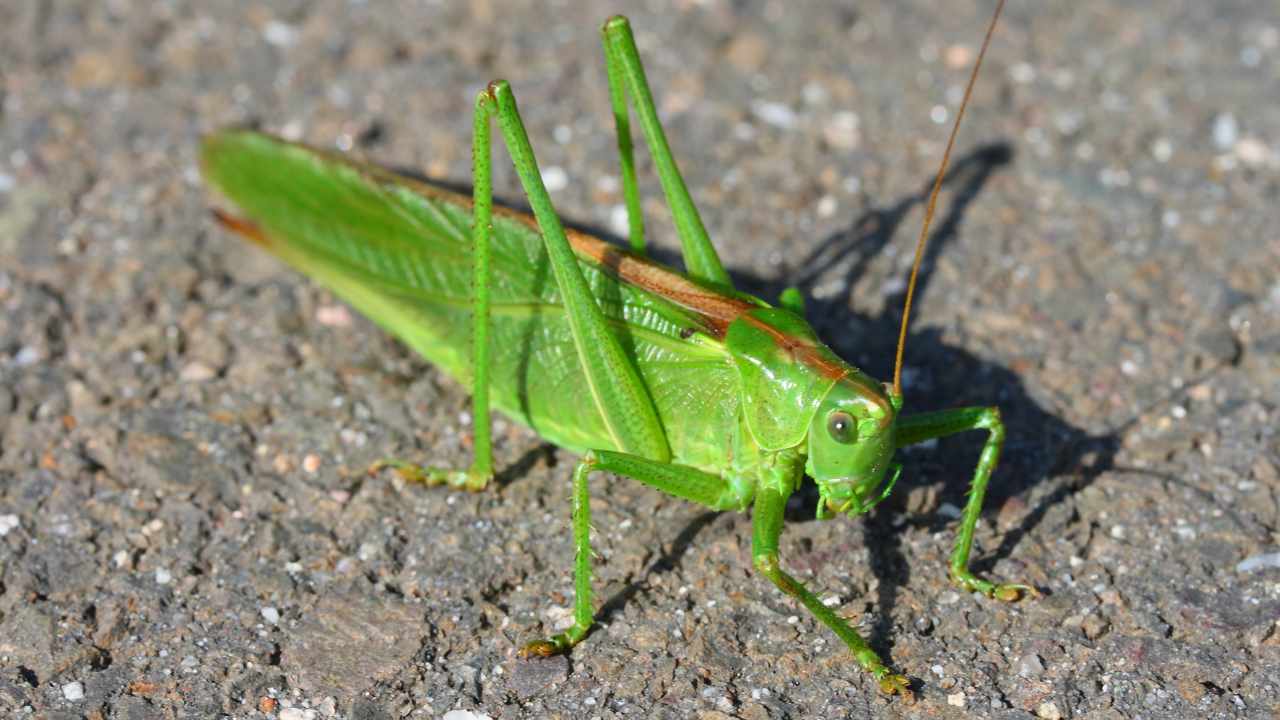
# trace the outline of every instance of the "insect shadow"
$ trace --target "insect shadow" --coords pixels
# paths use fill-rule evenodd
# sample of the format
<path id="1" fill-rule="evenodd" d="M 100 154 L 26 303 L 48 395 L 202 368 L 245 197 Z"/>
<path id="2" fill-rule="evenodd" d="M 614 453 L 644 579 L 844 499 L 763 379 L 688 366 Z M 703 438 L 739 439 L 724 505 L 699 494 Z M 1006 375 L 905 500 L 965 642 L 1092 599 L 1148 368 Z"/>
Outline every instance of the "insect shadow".
<path id="1" fill-rule="evenodd" d="M 1119 447 L 1119 433 L 1092 434 L 1047 412 L 1027 392 L 1016 372 L 947 342 L 939 328 L 929 326 L 909 332 L 905 362 L 916 382 L 906 382 L 907 413 L 972 405 L 998 405 L 1006 422 L 1006 441 L 1000 463 L 987 490 L 987 511 L 1038 496 L 1014 527 L 1004 530 L 999 547 L 975 554 L 973 570 L 983 572 L 1010 555 L 1021 539 L 1041 524 L 1049 510 L 1082 489 L 1112 467 Z M 890 245 L 904 220 L 928 199 L 932 177 L 919 191 L 865 211 L 846 229 L 833 233 L 794 265 L 798 269 L 781 278 L 757 275 L 748 270 L 729 269 L 737 288 L 772 301 L 787 287 L 798 287 L 805 296 L 807 320 L 838 354 L 874 375 L 887 379 L 895 349 L 905 287 L 886 296 L 882 312 L 871 314 L 858 311 L 852 289 L 876 257 Z M 867 641 L 887 660 L 898 588 L 910 580 L 910 569 L 902 549 L 902 526 L 921 527 L 936 531 L 952 527 L 955 517 L 938 509 L 964 506 L 965 495 L 984 437 L 978 432 L 939 440 L 935 450 L 906 453 L 900 489 L 865 518 L 872 571 L 878 579 L 877 620 Z M 983 145 L 953 162 L 943 181 L 951 199 L 934 225 L 918 277 L 917 302 L 928 292 L 938 257 L 957 239 L 964 216 L 993 174 L 1012 161 L 1014 152 L 1007 142 Z M 656 562 L 603 603 L 598 618 L 605 622 L 648 586 L 649 576 L 677 569 L 685 551 L 718 514 L 710 511 L 693 518 Z M 809 482 L 788 507 L 787 522 L 813 520 L 819 495 Z M 907 513 L 906 499 L 912 488 L 940 485 L 935 500 L 924 503 L 924 514 Z M 426 177 L 412 170 L 397 168 L 405 176 L 470 196 L 470 184 Z M 625 245 L 616 235 L 593 225 L 562 219 L 565 226 Z M 651 257 L 670 266 L 680 267 L 679 253 L 650 245 Z M 527 204 L 494 197 L 494 203 L 528 213 Z M 815 298 L 814 289 L 834 282 L 842 291 Z M 550 451 L 546 444 L 529 451 L 520 464 Z M 501 472 L 509 482 L 517 473 Z M 1050 482 L 1047 493 L 1036 488 Z"/>
<path id="2" fill-rule="evenodd" d="M 1112 468 L 1120 445 L 1118 432 L 1095 434 L 1073 425 L 1044 409 L 1028 394 L 1016 372 L 946 341 L 938 327 L 923 327 L 908 333 L 904 362 L 915 382 L 905 382 L 906 413 L 974 405 L 998 405 L 1006 424 L 1006 440 L 1000 463 L 988 487 L 985 511 L 995 511 L 1009 502 L 1026 502 L 1033 494 L 1039 499 L 1004 533 L 997 548 L 978 549 L 972 567 L 977 573 L 989 572 L 995 563 L 1009 556 L 1019 541 L 1043 522 L 1048 511 Z M 917 192 L 866 211 L 845 230 L 830 235 L 794 266 L 798 269 L 782 281 L 739 275 L 742 290 L 773 298 L 787 286 L 797 286 L 806 297 L 808 318 L 818 333 L 841 355 L 876 376 L 888 377 L 896 347 L 906 286 L 888 294 L 878 315 L 859 312 L 851 293 L 857 279 L 866 273 L 870 262 L 888 246 L 909 214 L 927 201 L 933 182 L 930 178 Z M 877 652 L 887 652 L 897 588 L 910 580 L 910 569 L 902 550 L 902 526 L 924 527 L 934 532 L 952 527 L 955 514 L 937 511 L 963 507 L 969 482 L 985 436 L 976 432 L 938 440 L 936 449 L 906 452 L 900 489 L 867 517 L 866 533 L 876 538 L 869 546 L 872 569 L 879 581 L 875 624 L 868 639 Z M 1013 161 L 1013 148 L 1007 143 L 990 143 L 954 161 L 943 182 L 952 199 L 933 227 L 918 276 L 916 301 L 919 308 L 934 275 L 937 259 L 957 238 L 966 212 L 995 172 Z M 941 484 L 935 502 L 925 501 L 924 514 L 907 513 L 906 500 L 912 489 Z M 818 498 L 816 490 L 807 485 L 798 504 L 790 508 L 789 522 L 812 518 Z M 838 280 L 841 293 L 814 298 L 814 288 Z M 1049 483 L 1047 492 L 1036 487 Z"/>

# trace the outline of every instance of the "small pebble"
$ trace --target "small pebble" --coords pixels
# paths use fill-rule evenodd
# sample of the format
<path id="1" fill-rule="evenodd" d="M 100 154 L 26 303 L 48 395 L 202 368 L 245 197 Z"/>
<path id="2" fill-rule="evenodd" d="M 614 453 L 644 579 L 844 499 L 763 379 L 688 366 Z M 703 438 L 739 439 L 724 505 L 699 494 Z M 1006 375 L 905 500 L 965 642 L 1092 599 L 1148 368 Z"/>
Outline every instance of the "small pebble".
<path id="1" fill-rule="evenodd" d="M 269 607 L 263 607 L 260 612 L 264 620 L 271 625 L 277 625 L 280 619 L 279 611 L 274 607 L 267 606 Z"/>
<path id="2" fill-rule="evenodd" d="M 316 309 L 316 321 L 323 325 L 333 327 L 347 327 L 351 325 L 353 321 L 350 311 L 344 305 L 324 305 Z"/>
<path id="3" fill-rule="evenodd" d="M 1252 556 L 1238 563 L 1236 567 L 1236 571 L 1241 573 L 1252 572 L 1265 569 L 1280 569 L 1280 552 Z"/>
<path id="4" fill-rule="evenodd" d="M 623 204 L 615 204 L 610 211 L 609 222 L 609 229 L 615 234 L 622 237 L 627 237 L 630 231 L 629 216 L 626 206 Z"/>
<path id="5" fill-rule="evenodd" d="M 1260 139 L 1253 137 L 1244 137 L 1236 143 L 1233 150 L 1237 158 L 1246 165 L 1253 166 L 1261 165 L 1267 162 L 1271 156 L 1270 148 Z"/>
<path id="6" fill-rule="evenodd" d="M 1030 678 L 1039 676 L 1043 672 L 1044 668 L 1042 660 L 1034 652 L 1021 657 L 1018 662 L 1017 669 L 1018 676 Z"/>
<path id="7" fill-rule="evenodd" d="M 565 189 L 568 185 L 569 179 L 565 170 L 562 167 L 551 165 L 542 170 L 542 180 L 547 191 L 553 193 Z"/>
<path id="8" fill-rule="evenodd" d="M 13 356 L 12 360 L 14 364 L 19 367 L 24 367 L 36 364 L 40 359 L 39 351 L 35 348 L 30 346 L 22 346 Z"/>
<path id="9" fill-rule="evenodd" d="M 947 697 L 948 704 L 957 707 L 964 707 L 966 702 L 966 696 L 962 691 L 957 693 L 949 694 Z"/>
<path id="10" fill-rule="evenodd" d="M 838 202 L 832 195 L 824 195 L 819 200 L 816 207 L 816 212 L 819 218 L 827 218 L 832 216 L 838 211 Z"/>
<path id="11" fill-rule="evenodd" d="M 1220 149 L 1225 150 L 1231 149 L 1238 140 L 1239 126 L 1233 114 L 1229 113 L 1222 113 L 1215 117 L 1212 128 L 1212 136 L 1214 144 Z"/>
<path id="12" fill-rule="evenodd" d="M 161 585 L 168 585 L 172 580 L 172 575 L 169 569 L 162 567 L 158 567 L 155 571 L 155 581 Z"/>
<path id="13" fill-rule="evenodd" d="M 753 103 L 751 107 L 753 114 L 759 119 L 768 124 L 784 129 L 792 129 L 798 124 L 797 114 L 787 105 L 780 103 L 760 100 Z"/>
<path id="14" fill-rule="evenodd" d="M 281 710 L 278 716 L 279 720 L 315 720 L 318 716 L 316 710 L 291 707 Z"/>
<path id="15" fill-rule="evenodd" d="M 860 117 L 854 113 L 846 111 L 841 111 L 832 114 L 827 123 L 822 129 L 823 139 L 836 150 L 849 151 L 855 150 L 859 146 L 861 138 L 860 131 Z"/>
<path id="16" fill-rule="evenodd" d="M 4 515 L 0 515 L 0 537 L 4 537 L 11 531 L 18 528 L 20 524 L 16 514 L 8 514 Z"/>
<path id="17" fill-rule="evenodd" d="M 1061 720 L 1062 716 L 1061 712 L 1053 702 L 1044 702 L 1037 707 L 1035 712 L 1036 716 L 1042 720 Z"/>
<path id="18" fill-rule="evenodd" d="M 217 373 L 213 368 L 204 363 L 198 361 L 194 361 L 184 366 L 180 372 L 180 379 L 186 382 L 204 382 L 213 379 Z"/>
<path id="19" fill-rule="evenodd" d="M 492 720 L 489 716 L 481 713 L 477 713 L 467 710 L 450 710 L 441 717 L 441 720 Z"/>
<path id="20" fill-rule="evenodd" d="M 293 45 L 297 42 L 298 31 L 291 25 L 278 21 L 273 20 L 267 23 L 263 28 L 262 34 L 268 44 L 278 47 L 288 47 Z"/>
<path id="21" fill-rule="evenodd" d="M 83 684 L 77 681 L 65 684 L 61 686 L 61 691 L 64 698 L 69 701 L 77 701 L 82 700 L 85 696 Z"/>

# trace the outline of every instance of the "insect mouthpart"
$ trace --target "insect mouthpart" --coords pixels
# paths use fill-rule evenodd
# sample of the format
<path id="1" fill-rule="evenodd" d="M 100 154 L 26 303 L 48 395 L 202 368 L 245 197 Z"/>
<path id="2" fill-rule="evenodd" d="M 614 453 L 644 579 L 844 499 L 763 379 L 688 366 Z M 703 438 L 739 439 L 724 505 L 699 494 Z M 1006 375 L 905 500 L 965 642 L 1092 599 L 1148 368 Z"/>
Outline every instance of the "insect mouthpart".
<path id="1" fill-rule="evenodd" d="M 892 466 L 892 472 L 882 476 L 879 482 L 873 485 L 867 478 L 842 478 L 820 484 L 820 501 L 817 508 L 816 518 L 820 520 L 831 518 L 839 514 L 854 516 L 868 512 L 886 498 L 890 494 L 900 475 L 902 467 L 900 463 L 894 462 Z"/>

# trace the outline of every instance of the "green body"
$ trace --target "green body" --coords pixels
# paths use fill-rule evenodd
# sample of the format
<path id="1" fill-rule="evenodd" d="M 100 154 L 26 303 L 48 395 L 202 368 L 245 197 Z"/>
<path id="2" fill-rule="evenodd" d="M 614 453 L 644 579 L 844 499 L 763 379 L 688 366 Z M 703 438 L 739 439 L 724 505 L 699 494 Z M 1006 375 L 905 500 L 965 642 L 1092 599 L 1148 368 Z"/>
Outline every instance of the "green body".
<path id="1" fill-rule="evenodd" d="M 973 477 L 949 570 L 956 584 L 1006 600 L 1032 588 L 982 580 L 967 569 L 986 486 L 1004 440 L 996 408 L 964 408 L 901 418 L 902 396 L 839 359 L 803 320 L 799 294 L 784 292 L 780 308 L 734 291 L 670 154 L 628 24 L 614 17 L 602 29 L 626 203 L 630 211 L 630 252 L 563 227 L 551 204 L 509 86 L 497 80 L 477 96 L 473 142 L 474 190 L 470 199 L 381 170 L 253 132 L 229 130 L 207 138 L 200 153 L 205 178 L 238 208 L 240 215 L 218 214 L 223 223 L 322 283 L 472 389 L 476 456 L 466 471 L 393 464 L 409 477 L 478 490 L 492 478 L 490 409 L 496 407 L 558 445 L 583 453 L 573 475 L 573 523 L 575 542 L 575 625 L 562 634 L 526 645 L 525 653 L 565 652 L 586 637 L 594 621 L 591 579 L 589 478 L 606 470 L 713 509 L 752 510 L 754 568 L 836 633 L 884 691 L 910 694 L 907 677 L 893 673 L 845 620 L 780 567 L 779 548 L 786 500 L 808 475 L 819 488 L 818 518 L 865 513 L 887 495 L 899 475 L 892 456 L 903 446 L 959 432 L 982 429 L 989 435 Z M 686 274 L 647 261 L 630 131 L 629 98 L 648 144 L 680 237 Z M 491 125 L 497 123 L 534 215 L 493 208 L 491 194 Z"/>
<path id="2" fill-rule="evenodd" d="M 332 290 L 426 358 L 468 385 L 474 376 L 470 347 L 472 314 L 471 199 L 257 133 L 229 131 L 206 138 L 202 155 L 205 177 L 273 239 L 268 249 Z M 576 367 L 572 334 L 543 240 L 525 217 L 501 213 L 493 217 L 490 388 L 493 405 L 552 443 L 581 452 L 590 449 L 618 450 Z M 698 322 L 679 306 L 616 278 L 593 261 L 579 258 L 579 268 L 649 388 L 675 459 L 715 474 L 731 468 L 724 430 L 735 425 L 740 404 L 736 377 L 723 343 L 700 334 L 681 336 Z"/>

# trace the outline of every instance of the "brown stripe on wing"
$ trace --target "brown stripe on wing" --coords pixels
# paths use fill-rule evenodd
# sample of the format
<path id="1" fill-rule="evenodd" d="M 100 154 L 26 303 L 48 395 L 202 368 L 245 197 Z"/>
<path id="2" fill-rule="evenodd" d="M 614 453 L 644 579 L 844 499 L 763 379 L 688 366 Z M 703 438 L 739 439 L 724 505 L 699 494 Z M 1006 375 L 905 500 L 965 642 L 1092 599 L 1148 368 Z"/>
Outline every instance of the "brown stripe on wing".
<path id="1" fill-rule="evenodd" d="M 270 247 L 271 243 L 267 236 L 257 224 L 247 219 L 232 215 L 218 208 L 211 208 L 211 213 L 215 220 L 224 228 L 264 248 Z"/>
<path id="2" fill-rule="evenodd" d="M 565 229 L 572 248 L 578 256 L 598 264 L 623 281 L 668 300 L 698 315 L 704 330 L 717 339 L 723 339 L 729 323 L 756 305 L 700 285 L 672 269 L 632 253 L 585 232 Z M 471 196 L 403 175 L 378 165 L 361 162 L 344 154 L 310 147 L 300 143 L 279 140 L 329 160 L 349 167 L 364 175 L 376 184 L 396 184 L 429 198 L 469 209 L 473 205 Z M 537 220 L 529 213 L 496 204 L 492 209 L 493 213 L 521 223 L 538 232 Z"/>
<path id="3" fill-rule="evenodd" d="M 568 231 L 569 242 L 577 254 L 603 267 L 623 281 L 674 303 L 699 315 L 710 333 L 718 339 L 722 339 L 732 321 L 757 306 L 748 302 L 709 289 L 668 268 L 635 255 L 591 235 L 574 231 Z"/>
<path id="4" fill-rule="evenodd" d="M 820 350 L 819 346 L 809 339 L 787 334 L 755 317 L 747 316 L 745 321 L 770 335 L 779 348 L 805 365 L 811 367 L 825 377 L 836 379 L 843 377 L 849 373 L 848 367 L 842 363 L 833 360 Z"/>

